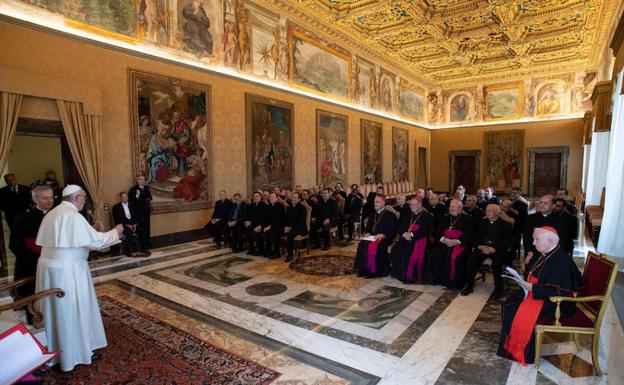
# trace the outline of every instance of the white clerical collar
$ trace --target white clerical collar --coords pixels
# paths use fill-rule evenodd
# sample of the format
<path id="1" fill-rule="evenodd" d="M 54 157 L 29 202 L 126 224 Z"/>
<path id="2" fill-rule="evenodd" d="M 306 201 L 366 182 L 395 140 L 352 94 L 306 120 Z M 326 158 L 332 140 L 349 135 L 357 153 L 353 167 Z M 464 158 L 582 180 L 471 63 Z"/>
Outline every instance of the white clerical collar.
<path id="1" fill-rule="evenodd" d="M 36 208 L 37 209 L 45 214 L 50 210 L 45 210 L 40 208 L 37 206 L 35 206 Z"/>
<path id="2" fill-rule="evenodd" d="M 122 202 L 124 201 L 121 202 L 123 206 L 128 206 L 129 202 Z"/>
<path id="3" fill-rule="evenodd" d="M 64 201 L 60 203 L 64 204 L 69 207 L 75 210 L 75 211 L 79 211 L 77 207 L 78 206 L 76 206 L 72 203 L 68 201 Z"/>
<path id="4" fill-rule="evenodd" d="M 385 209 L 382 209 L 378 211 L 376 209 L 377 214 L 381 214 L 384 210 Z"/>

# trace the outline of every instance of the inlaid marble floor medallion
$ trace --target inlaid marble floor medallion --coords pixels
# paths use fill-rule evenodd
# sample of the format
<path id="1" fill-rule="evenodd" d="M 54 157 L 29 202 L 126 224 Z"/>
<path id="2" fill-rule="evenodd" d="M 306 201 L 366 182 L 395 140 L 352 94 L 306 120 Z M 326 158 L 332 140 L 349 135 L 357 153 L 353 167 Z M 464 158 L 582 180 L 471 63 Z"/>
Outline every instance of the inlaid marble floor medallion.
<path id="1" fill-rule="evenodd" d="M 325 254 L 323 255 L 316 255 L 299 258 L 290 263 L 290 268 L 297 272 L 309 275 L 328 276 L 342 276 L 355 274 L 355 270 L 353 268 L 354 257 L 346 255 Z"/>
<path id="2" fill-rule="evenodd" d="M 288 288 L 287 286 L 279 283 L 268 282 L 266 283 L 260 283 L 249 286 L 244 289 L 249 294 L 255 296 L 274 296 L 285 292 Z"/>

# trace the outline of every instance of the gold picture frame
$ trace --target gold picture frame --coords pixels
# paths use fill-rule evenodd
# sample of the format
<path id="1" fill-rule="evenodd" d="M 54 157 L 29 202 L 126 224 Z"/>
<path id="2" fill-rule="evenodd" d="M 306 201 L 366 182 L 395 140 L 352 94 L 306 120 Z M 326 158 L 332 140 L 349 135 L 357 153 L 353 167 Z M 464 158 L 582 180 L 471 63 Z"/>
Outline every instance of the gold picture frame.
<path id="1" fill-rule="evenodd" d="M 426 93 L 424 89 L 420 87 L 415 86 L 404 80 L 402 78 L 398 84 L 397 95 L 397 102 L 396 111 L 398 115 L 413 121 L 422 122 L 424 121 L 425 111 L 427 107 L 426 103 L 427 103 Z M 421 97 L 421 107 L 420 116 L 416 117 L 406 114 L 401 111 L 401 90 L 403 89 L 410 91 L 416 95 Z"/>
<path id="2" fill-rule="evenodd" d="M 516 119 L 521 118 L 524 112 L 524 82 L 512 82 L 514 83 L 509 83 L 494 85 L 487 85 L 483 87 L 484 99 L 484 121 L 496 121 Z M 492 99 L 492 94 L 507 91 L 511 91 L 513 90 L 517 90 L 517 112 L 512 115 L 497 117 L 490 117 L 491 111 L 490 103 Z"/>

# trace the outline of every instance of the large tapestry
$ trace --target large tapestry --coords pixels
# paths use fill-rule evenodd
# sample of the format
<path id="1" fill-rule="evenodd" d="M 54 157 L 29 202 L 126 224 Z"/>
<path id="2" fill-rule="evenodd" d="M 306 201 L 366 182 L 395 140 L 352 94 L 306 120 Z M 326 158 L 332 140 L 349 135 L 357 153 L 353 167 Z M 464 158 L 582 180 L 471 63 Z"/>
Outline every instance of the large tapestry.
<path id="1" fill-rule="evenodd" d="M 293 104 L 251 94 L 246 94 L 247 156 L 248 189 L 250 193 L 259 189 L 271 190 L 275 187 L 292 189 L 293 178 Z"/>
<path id="2" fill-rule="evenodd" d="M 522 174 L 525 130 L 507 130 L 505 131 L 492 131 L 484 133 L 485 147 L 485 170 L 486 184 L 493 186 L 497 190 L 507 190 L 512 187 L 521 186 L 522 180 Z"/>
<path id="3" fill-rule="evenodd" d="M 304 33 L 291 27 L 289 31 L 289 41 L 291 57 L 291 62 L 290 80 L 292 84 L 319 93 L 332 95 L 347 100 L 349 96 L 349 91 L 351 71 L 351 56 L 331 47 L 325 45 Z"/>
<path id="4" fill-rule="evenodd" d="M 523 87 L 522 83 L 505 85 L 489 86 L 484 87 L 485 109 L 485 120 L 495 120 L 520 118 L 523 113 L 523 104 L 524 100 Z"/>
<path id="5" fill-rule="evenodd" d="M 134 153 L 135 173 L 145 175 L 147 183 L 151 188 L 153 199 L 152 205 L 155 212 L 183 211 L 209 207 L 211 200 L 210 97 L 210 86 L 170 77 L 130 70 L 131 121 L 134 143 Z"/>
<path id="6" fill-rule="evenodd" d="M 409 179 L 409 137 L 409 130 L 396 127 L 392 127 L 392 169 L 393 181 L 404 181 Z"/>
<path id="7" fill-rule="evenodd" d="M 362 183 L 382 183 L 382 136 L 383 124 L 376 122 L 363 119 L 361 121 L 361 132 L 362 160 L 361 164 L 362 170 Z"/>
<path id="8" fill-rule="evenodd" d="M 319 183 L 329 186 L 333 186 L 337 182 L 342 182 L 343 184 L 347 182 L 347 134 L 348 120 L 347 116 L 319 110 L 317 110 L 317 156 Z"/>

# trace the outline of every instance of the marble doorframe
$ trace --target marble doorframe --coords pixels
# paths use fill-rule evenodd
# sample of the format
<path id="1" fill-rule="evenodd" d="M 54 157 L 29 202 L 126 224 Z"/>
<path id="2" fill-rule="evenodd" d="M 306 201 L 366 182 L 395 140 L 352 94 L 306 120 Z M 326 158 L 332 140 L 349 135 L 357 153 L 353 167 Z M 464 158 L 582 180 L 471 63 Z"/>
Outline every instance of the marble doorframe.
<path id="1" fill-rule="evenodd" d="M 527 149 L 528 153 L 528 177 L 529 181 L 528 188 L 528 193 L 530 197 L 534 197 L 535 178 L 534 180 L 535 162 L 535 158 L 536 154 L 553 153 L 557 153 L 561 154 L 561 164 L 560 181 L 559 186 L 567 189 L 567 173 L 569 154 L 569 146 L 555 146 L 553 147 L 532 147 Z"/>
<path id="2" fill-rule="evenodd" d="M 480 184 L 480 178 L 481 156 L 481 150 L 462 150 L 460 151 L 449 151 L 448 155 L 449 159 L 449 184 L 448 189 L 449 197 L 452 198 L 452 194 L 454 194 L 454 191 L 451 191 L 455 183 L 456 174 L 455 173 L 455 161 L 457 156 L 475 156 L 475 173 L 474 178 L 476 186 Z"/>

